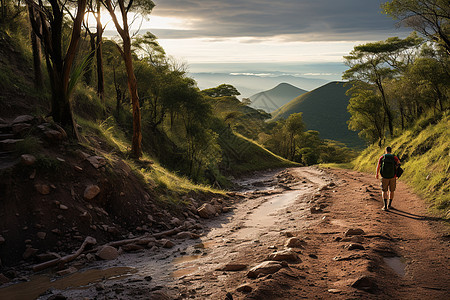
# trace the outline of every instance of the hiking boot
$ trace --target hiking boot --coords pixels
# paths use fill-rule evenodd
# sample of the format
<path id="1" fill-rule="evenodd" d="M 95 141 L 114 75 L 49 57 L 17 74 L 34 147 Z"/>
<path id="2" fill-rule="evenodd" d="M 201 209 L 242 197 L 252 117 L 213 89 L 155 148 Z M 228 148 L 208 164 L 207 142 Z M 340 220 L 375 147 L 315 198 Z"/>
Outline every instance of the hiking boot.
<path id="1" fill-rule="evenodd" d="M 382 207 L 383 212 L 384 211 L 388 211 L 388 207 Z"/>

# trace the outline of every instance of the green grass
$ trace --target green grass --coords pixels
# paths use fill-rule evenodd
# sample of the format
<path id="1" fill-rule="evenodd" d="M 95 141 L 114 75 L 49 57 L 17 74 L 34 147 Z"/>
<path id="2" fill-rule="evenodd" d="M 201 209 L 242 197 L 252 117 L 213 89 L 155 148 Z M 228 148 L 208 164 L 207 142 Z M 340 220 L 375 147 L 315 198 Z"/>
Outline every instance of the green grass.
<path id="1" fill-rule="evenodd" d="M 429 124 L 420 131 L 415 128 L 406 131 L 400 136 L 394 139 L 387 141 L 385 146 L 391 146 L 395 154 L 399 156 L 402 161 L 402 166 L 405 170 L 401 180 L 405 182 L 430 203 L 432 209 L 442 213 L 447 213 L 450 209 L 450 182 L 449 178 L 450 164 L 450 116 L 446 115 L 437 124 L 436 121 L 427 122 L 431 117 L 421 119 L 417 124 Z M 377 159 L 383 154 L 384 148 L 380 149 L 377 145 L 373 145 L 368 148 L 353 162 L 356 170 L 375 173 Z"/>
<path id="2" fill-rule="evenodd" d="M 224 153 L 223 164 L 228 173 L 236 175 L 253 171 L 275 168 L 298 166 L 298 163 L 292 162 L 273 153 L 254 141 L 247 138 L 240 134 L 231 131 L 220 135 L 219 141 Z"/>

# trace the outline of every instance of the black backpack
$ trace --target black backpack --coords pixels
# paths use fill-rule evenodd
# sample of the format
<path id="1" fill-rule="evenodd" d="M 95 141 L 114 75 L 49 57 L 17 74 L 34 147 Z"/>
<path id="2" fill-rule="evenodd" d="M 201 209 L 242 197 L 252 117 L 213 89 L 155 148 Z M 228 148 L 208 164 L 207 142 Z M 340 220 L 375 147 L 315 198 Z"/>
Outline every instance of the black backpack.
<path id="1" fill-rule="evenodd" d="M 381 165 L 380 172 L 383 178 L 394 178 L 396 174 L 396 165 L 395 156 L 392 154 L 384 154 L 382 159 L 381 160 Z"/>

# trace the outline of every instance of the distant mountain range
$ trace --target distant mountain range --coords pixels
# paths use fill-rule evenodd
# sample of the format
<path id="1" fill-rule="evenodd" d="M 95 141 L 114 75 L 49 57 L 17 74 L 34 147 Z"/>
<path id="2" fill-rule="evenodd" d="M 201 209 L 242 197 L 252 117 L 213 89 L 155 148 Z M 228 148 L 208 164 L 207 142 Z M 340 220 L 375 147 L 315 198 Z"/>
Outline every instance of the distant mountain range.
<path id="1" fill-rule="evenodd" d="M 292 75 L 280 75 L 245 73 L 190 73 L 189 75 L 196 80 L 200 89 L 204 89 L 214 87 L 224 83 L 226 84 L 230 84 L 237 88 L 241 95 L 239 98 L 245 97 L 249 97 L 267 88 L 275 86 L 282 82 L 290 84 L 307 90 L 311 90 L 325 84 L 331 81 L 323 79 L 299 77 Z"/>
<path id="2" fill-rule="evenodd" d="M 257 109 L 261 109 L 265 111 L 270 113 L 276 110 L 289 102 L 293 99 L 307 92 L 288 83 L 280 83 L 275 87 L 269 90 L 258 93 L 251 96 L 249 98 L 251 101 L 250 107 Z"/>
<path id="3" fill-rule="evenodd" d="M 326 84 L 309 92 L 302 94 L 272 113 L 273 120 L 277 120 L 281 118 L 286 118 L 293 113 L 302 112 L 304 121 L 308 130 L 316 130 L 320 132 L 320 137 L 324 139 L 330 139 L 342 142 L 351 147 L 360 147 L 365 144 L 358 136 L 356 132 L 349 130 L 347 122 L 350 118 L 350 114 L 347 110 L 350 97 L 345 94 L 349 87 L 344 87 L 344 82 L 338 82 L 334 81 Z"/>

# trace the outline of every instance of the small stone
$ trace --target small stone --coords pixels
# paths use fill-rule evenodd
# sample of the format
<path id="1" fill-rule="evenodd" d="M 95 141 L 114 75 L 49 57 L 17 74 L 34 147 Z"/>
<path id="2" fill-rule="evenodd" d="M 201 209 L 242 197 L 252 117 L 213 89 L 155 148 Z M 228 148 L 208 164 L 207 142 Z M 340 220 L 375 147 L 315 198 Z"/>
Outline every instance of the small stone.
<path id="1" fill-rule="evenodd" d="M 153 279 L 152 276 L 148 275 L 149 276 L 145 276 L 144 279 L 147 281 L 151 281 Z"/>
<path id="2" fill-rule="evenodd" d="M 90 185 L 88 186 L 87 186 L 84 192 L 84 198 L 88 200 L 92 200 L 94 198 L 100 193 L 100 189 L 99 186 L 95 185 Z"/>
<path id="3" fill-rule="evenodd" d="M 351 287 L 373 293 L 374 292 L 377 290 L 377 285 L 374 278 L 367 276 L 361 276 L 355 281 L 351 284 Z"/>
<path id="4" fill-rule="evenodd" d="M 220 270 L 225 271 L 239 271 L 243 270 L 247 268 L 247 266 L 246 264 L 234 263 L 229 263 L 227 264 L 221 268 L 220 269 Z"/>
<path id="5" fill-rule="evenodd" d="M 214 206 L 208 203 L 204 203 L 197 211 L 200 217 L 207 219 L 212 217 L 215 216 L 216 212 L 216 210 Z"/>
<path id="6" fill-rule="evenodd" d="M 356 243 L 352 243 L 348 245 L 347 248 L 349 250 L 365 250 L 364 246 L 360 244 Z"/>
<path id="7" fill-rule="evenodd" d="M 41 195 L 48 195 L 50 192 L 50 186 L 45 184 L 35 184 L 35 188 L 37 192 L 38 191 Z"/>
<path id="8" fill-rule="evenodd" d="M 163 244 L 162 245 L 163 248 L 171 248 L 175 246 L 175 245 L 172 241 L 168 240 L 165 240 Z"/>
<path id="9" fill-rule="evenodd" d="M 23 123 L 30 122 L 34 120 L 34 117 L 30 115 L 22 115 L 17 117 L 13 120 L 12 124 Z"/>
<path id="10" fill-rule="evenodd" d="M 359 228 L 351 228 L 346 231 L 344 235 L 347 237 L 348 236 L 359 235 L 363 235 L 365 234 L 364 230 L 363 230 Z"/>
<path id="11" fill-rule="evenodd" d="M 253 289 L 250 285 L 246 284 L 244 284 L 240 286 L 236 289 L 238 292 L 245 293 L 249 293 L 253 291 Z"/>
<path id="12" fill-rule="evenodd" d="M 0 245 L 4 244 L 5 242 L 5 238 L 4 237 L 0 235 Z"/>
<path id="13" fill-rule="evenodd" d="M 33 179 L 31 180 L 35 179 L 36 175 L 36 169 L 33 169 L 32 173 L 30 174 L 29 179 Z"/>
<path id="14" fill-rule="evenodd" d="M 334 294 L 338 294 L 342 292 L 341 290 L 337 289 L 328 289 L 328 292 Z"/>
<path id="15" fill-rule="evenodd" d="M 68 207 L 66 205 L 60 204 L 59 207 L 61 210 L 68 210 Z"/>
<path id="16" fill-rule="evenodd" d="M 293 237 L 289 239 L 286 244 L 286 247 L 293 248 L 303 248 L 303 246 L 307 243 L 299 238 Z"/>
<path id="17" fill-rule="evenodd" d="M 0 284 L 2 284 L 9 283 L 10 281 L 10 279 L 4 275 L 5 274 L 0 273 Z"/>
<path id="18" fill-rule="evenodd" d="M 104 260 L 112 260 L 116 259 L 119 255 L 119 253 L 117 249 L 111 246 L 103 246 L 97 253 L 96 255 L 100 258 Z"/>
<path id="19" fill-rule="evenodd" d="M 268 256 L 267 260 L 272 261 L 299 261 L 300 259 L 297 253 L 289 249 L 284 249 L 286 250 L 281 250 L 273 253 Z"/>
<path id="20" fill-rule="evenodd" d="M 63 135 L 60 131 L 54 130 L 46 130 L 44 133 L 48 140 L 54 141 L 58 141 L 63 139 Z"/>
<path id="21" fill-rule="evenodd" d="M 44 240 L 45 239 L 47 234 L 44 232 L 38 232 L 37 235 L 38 238 L 42 240 Z"/>
<path id="22" fill-rule="evenodd" d="M 30 154 L 25 154 L 21 155 L 21 163 L 27 166 L 33 165 L 36 161 L 36 157 Z"/>
<path id="23" fill-rule="evenodd" d="M 37 249 L 30 247 L 26 249 L 22 256 L 24 260 L 25 259 L 26 260 L 34 255 L 38 252 L 38 249 Z"/>
<path id="24" fill-rule="evenodd" d="M 83 168 L 77 165 L 74 165 L 74 169 L 79 172 L 82 172 L 83 170 Z"/>
<path id="25" fill-rule="evenodd" d="M 91 156 L 86 159 L 91 163 L 91 164 L 94 168 L 98 169 L 106 164 L 106 161 L 104 157 L 96 156 Z"/>
<path id="26" fill-rule="evenodd" d="M 275 273 L 280 270 L 283 266 L 280 262 L 276 261 L 265 261 L 250 269 L 248 273 L 247 272 L 247 277 L 252 278 L 256 278 L 261 274 L 265 275 L 267 274 L 271 274 Z"/>

